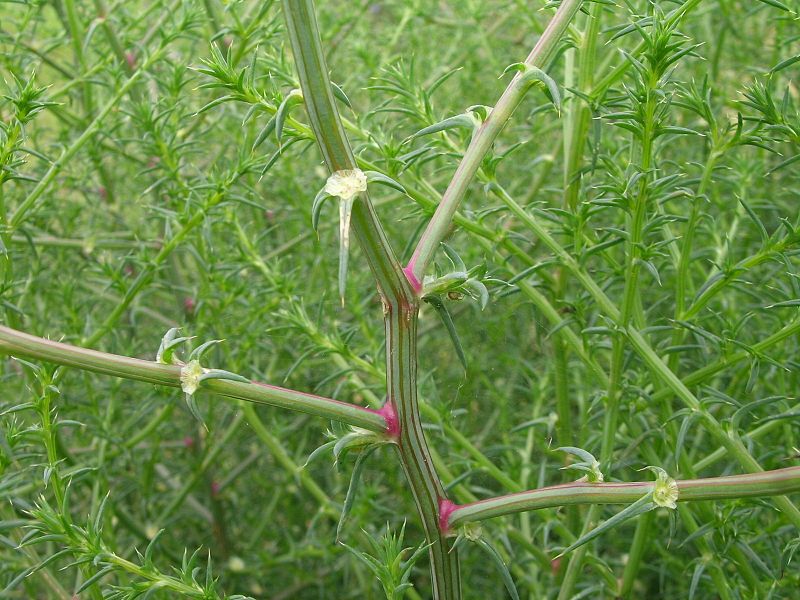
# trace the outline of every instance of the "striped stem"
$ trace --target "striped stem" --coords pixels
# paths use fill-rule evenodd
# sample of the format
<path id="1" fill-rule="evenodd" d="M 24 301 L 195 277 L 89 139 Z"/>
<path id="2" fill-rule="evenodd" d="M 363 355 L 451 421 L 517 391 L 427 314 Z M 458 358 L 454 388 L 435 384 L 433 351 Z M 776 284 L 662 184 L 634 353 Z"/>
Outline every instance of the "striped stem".
<path id="1" fill-rule="evenodd" d="M 498 497 L 458 506 L 452 509 L 446 524 L 449 529 L 468 523 L 526 511 L 580 504 L 632 504 L 653 490 L 653 482 L 607 483 L 590 483 L 576 482 Z M 778 496 L 790 493 L 800 492 L 800 466 L 776 470 L 730 476 L 678 481 L 678 502 L 734 499 L 750 497 Z"/>
<path id="2" fill-rule="evenodd" d="M 397 417 L 396 428 L 400 460 L 410 486 L 428 542 L 432 579 L 432 597 L 437 600 L 459 600 L 461 596 L 458 556 L 452 549 L 451 542 L 439 528 L 439 504 L 446 496 L 437 474 L 421 427 L 416 387 L 418 298 L 393 252 L 366 192 L 357 197 L 352 209 L 351 226 L 367 259 L 378 286 L 384 307 L 387 369 L 387 405 Z M 316 138 L 326 164 L 331 172 L 357 168 L 333 95 L 322 48 L 312 0 L 283 0 L 284 15 L 308 115 Z"/>
<path id="3" fill-rule="evenodd" d="M 93 372 L 170 387 L 181 387 L 180 367 L 82 348 L 37 337 L 0 325 L 0 353 L 40 360 Z M 334 420 L 380 433 L 390 430 L 387 419 L 377 411 L 340 401 L 253 381 L 248 383 L 225 380 L 207 380 L 201 388 L 222 396 L 288 409 Z"/>

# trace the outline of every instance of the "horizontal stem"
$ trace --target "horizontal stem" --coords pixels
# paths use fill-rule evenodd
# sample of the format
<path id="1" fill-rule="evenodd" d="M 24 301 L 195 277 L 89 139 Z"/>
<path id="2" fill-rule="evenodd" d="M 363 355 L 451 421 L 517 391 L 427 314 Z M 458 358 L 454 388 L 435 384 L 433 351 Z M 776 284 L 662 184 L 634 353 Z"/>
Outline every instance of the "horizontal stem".
<path id="1" fill-rule="evenodd" d="M 24 333 L 4 326 L 0 326 L 0 353 L 36 359 L 103 374 L 172 387 L 180 387 L 180 366 L 169 365 L 82 348 L 49 340 Z M 204 381 L 201 388 L 223 396 L 297 411 L 330 419 L 377 432 L 387 431 L 387 422 L 383 415 L 370 409 L 332 399 L 256 382 L 248 383 L 217 379 Z"/>
<path id="2" fill-rule="evenodd" d="M 594 483 L 574 482 L 493 498 L 455 507 L 450 512 L 446 524 L 449 529 L 468 523 L 520 512 L 580 504 L 628 504 L 637 501 L 653 489 L 653 482 L 609 483 Z M 678 501 L 722 500 L 749 497 L 761 497 L 781 495 L 800 491 L 800 466 L 751 474 L 678 481 Z"/>
<path id="3" fill-rule="evenodd" d="M 159 249 L 162 244 L 157 241 L 150 241 L 131 239 L 102 238 L 98 239 L 84 238 L 61 238 L 53 236 L 39 236 L 29 237 L 21 235 L 15 235 L 10 239 L 13 243 L 21 245 L 30 245 L 37 248 L 42 246 L 72 248 L 83 250 L 89 253 L 95 249 L 125 250 L 139 248 L 150 248 Z"/>

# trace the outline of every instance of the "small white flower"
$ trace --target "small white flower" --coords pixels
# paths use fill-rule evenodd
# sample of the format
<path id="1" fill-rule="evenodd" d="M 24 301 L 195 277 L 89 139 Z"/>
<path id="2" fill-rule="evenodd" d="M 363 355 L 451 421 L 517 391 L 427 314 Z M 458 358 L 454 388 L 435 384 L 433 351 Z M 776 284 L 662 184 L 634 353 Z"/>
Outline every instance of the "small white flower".
<path id="1" fill-rule="evenodd" d="M 154 539 L 159 532 L 159 528 L 155 526 L 155 525 L 151 523 L 146 525 L 145 530 L 145 534 L 149 540 Z"/>
<path id="2" fill-rule="evenodd" d="M 588 481 L 592 483 L 600 483 L 604 482 L 604 475 L 600 468 L 600 463 L 596 460 L 591 463 L 589 475 L 587 477 Z"/>
<path id="3" fill-rule="evenodd" d="M 345 201 L 351 200 L 360 193 L 367 190 L 367 179 L 364 173 L 359 169 L 353 169 L 351 170 L 340 170 L 333 173 L 328 178 L 324 188 L 324 191 L 331 196 L 337 197 Z"/>
<path id="4" fill-rule="evenodd" d="M 247 567 L 245 561 L 241 558 L 237 556 L 232 556 L 228 562 L 228 569 L 235 573 L 240 573 L 245 571 Z"/>
<path id="5" fill-rule="evenodd" d="M 653 502 L 658 506 L 673 509 L 677 509 L 677 502 L 679 495 L 679 489 L 675 480 L 667 475 L 663 470 L 659 470 L 657 476 L 653 491 Z"/>
<path id="6" fill-rule="evenodd" d="M 185 364 L 181 369 L 180 375 L 181 387 L 183 392 L 191 396 L 196 392 L 200 384 L 199 379 L 206 371 L 197 360 L 192 360 Z"/>

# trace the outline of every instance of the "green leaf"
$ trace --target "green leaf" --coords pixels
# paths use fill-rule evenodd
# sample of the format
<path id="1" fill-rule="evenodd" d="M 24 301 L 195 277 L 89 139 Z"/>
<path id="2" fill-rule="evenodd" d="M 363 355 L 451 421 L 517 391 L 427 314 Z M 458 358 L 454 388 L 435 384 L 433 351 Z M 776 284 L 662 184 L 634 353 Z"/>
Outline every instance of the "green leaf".
<path id="1" fill-rule="evenodd" d="M 447 308 L 439 297 L 434 295 L 423 296 L 424 301 L 433 306 L 445 326 L 458 357 L 465 371 L 468 369 L 466 358 L 465 354 L 452 318 Z"/>
<path id="2" fill-rule="evenodd" d="M 116 570 L 116 566 L 109 566 L 102 569 L 84 581 L 78 588 L 75 592 L 76 596 L 84 591 L 93 585 L 101 579 Z"/>
<path id="3" fill-rule="evenodd" d="M 189 411 L 196 420 L 208 431 L 208 428 L 202 415 L 197 404 L 194 394 L 184 394 L 185 403 Z"/>
<path id="4" fill-rule="evenodd" d="M 582 536 L 558 555 L 558 557 L 563 556 L 594 539 L 603 533 L 610 530 L 628 520 L 651 510 L 656 506 L 652 501 L 652 492 L 647 494 L 612 517 L 607 520 L 599 526 Z"/>
<path id="5" fill-rule="evenodd" d="M 224 370 L 216 369 L 210 369 L 198 378 L 198 382 L 217 379 L 234 381 L 244 383 L 250 383 L 249 379 L 238 374 Z"/>
<path id="6" fill-rule="evenodd" d="M 800 154 L 797 154 L 784 160 L 777 165 L 766 173 L 767 176 L 771 175 L 777 171 L 791 165 L 800 160 Z"/>
<path id="7" fill-rule="evenodd" d="M 335 98 L 336 98 L 345 104 L 348 108 L 352 109 L 352 105 L 348 97 L 342 88 L 338 84 L 331 82 L 332 91 Z"/>
<path id="8" fill-rule="evenodd" d="M 262 129 L 258 135 L 253 143 L 251 150 L 254 151 L 259 147 L 276 128 L 276 120 L 273 116 Z"/>
<path id="9" fill-rule="evenodd" d="M 158 542 L 161 537 L 166 530 L 162 528 L 154 535 L 146 547 L 143 559 L 145 566 L 152 565 L 152 561 L 153 553 Z"/>
<path id="10" fill-rule="evenodd" d="M 757 227 L 761 236 L 763 244 L 769 240 L 769 235 L 767 231 L 766 227 L 763 222 L 756 213 L 743 198 L 739 198 L 740 203 L 744 208 L 750 218 Z"/>
<path id="11" fill-rule="evenodd" d="M 485 285 L 479 280 L 471 277 L 464 282 L 463 287 L 472 292 L 471 295 L 479 300 L 481 310 L 484 310 L 488 304 L 489 298 L 489 292 Z"/>
<path id="12" fill-rule="evenodd" d="M 318 226 L 322 207 L 325 201 L 331 197 L 323 188 L 316 195 L 312 204 L 312 227 L 314 231 L 318 233 Z"/>
<path id="13" fill-rule="evenodd" d="M 368 183 L 375 183 L 392 188 L 404 194 L 408 194 L 404 186 L 392 178 L 382 173 L 375 171 L 365 171 L 364 173 L 367 179 Z"/>
<path id="14" fill-rule="evenodd" d="M 188 360 L 199 360 L 207 352 L 209 348 L 215 345 L 223 342 L 225 340 L 211 340 L 206 342 L 205 342 L 193 350 L 190 354 Z"/>
<path id="15" fill-rule="evenodd" d="M 773 67 L 770 71 L 770 73 L 774 73 L 782 70 L 800 61 L 800 54 L 795 56 L 788 58 L 780 62 Z"/>
<path id="16" fill-rule="evenodd" d="M 470 114 L 465 113 L 447 118 L 437 123 L 433 124 L 418 131 L 411 136 L 412 139 L 451 129 L 468 129 L 472 131 L 476 128 L 478 124 L 474 116 Z"/>
<path id="17" fill-rule="evenodd" d="M 303 102 L 303 98 L 302 93 L 298 90 L 292 90 L 283 100 L 279 106 L 274 117 L 275 121 L 275 126 L 274 128 L 276 137 L 279 143 L 281 142 L 285 121 L 289 114 L 292 108 Z"/>
<path id="18" fill-rule="evenodd" d="M 791 8 L 782 2 L 775 0 L 756 0 L 766 4 L 778 8 L 787 12 L 792 12 Z"/>
<path id="19" fill-rule="evenodd" d="M 462 272 L 466 272 L 467 270 L 465 264 L 455 250 L 443 241 L 440 245 L 451 262 L 455 271 Z"/>
<path id="20" fill-rule="evenodd" d="M 525 63 L 514 63 L 505 69 L 503 73 L 504 74 L 511 70 L 516 70 L 520 72 L 519 84 L 525 88 L 538 84 L 545 89 L 549 98 L 558 112 L 561 113 L 561 95 L 557 84 L 553 78 L 539 68 Z"/>
<path id="21" fill-rule="evenodd" d="M 472 541 L 488 554 L 501 576 L 504 584 L 512 599 L 519 600 L 519 595 L 507 565 L 494 547 L 481 537 Z"/>
<path id="22" fill-rule="evenodd" d="M 705 561 L 699 559 L 692 576 L 688 593 L 688 600 L 693 600 L 698 586 L 706 565 Z"/>
<path id="23" fill-rule="evenodd" d="M 593 454 L 587 451 L 576 447 L 567 446 L 565 447 L 559 447 L 554 450 L 557 452 L 565 452 L 572 455 L 576 456 L 581 459 L 585 462 L 590 463 L 598 462 Z"/>
<path id="24" fill-rule="evenodd" d="M 358 456 L 355 463 L 346 495 L 340 518 L 337 524 L 335 541 L 339 541 L 344 526 L 354 503 L 361 480 L 361 476 L 366 458 L 379 446 L 366 446 Z"/>
<path id="25" fill-rule="evenodd" d="M 328 450 L 333 448 L 333 447 L 337 442 L 337 440 L 332 440 L 325 443 L 318 447 L 310 453 L 306 460 L 300 468 L 304 469 L 319 456 L 323 454 Z"/>
<path id="26" fill-rule="evenodd" d="M 341 436 L 334 443 L 332 452 L 337 462 L 344 458 L 347 452 L 355 448 L 363 448 L 367 446 L 384 443 L 384 441 L 378 435 L 371 432 L 366 432 L 360 431 L 351 431 Z"/>
<path id="27" fill-rule="evenodd" d="M 580 448 L 574 447 L 558 447 L 555 451 L 562 451 L 580 458 L 584 462 L 576 462 L 562 468 L 567 470 L 572 469 L 581 471 L 586 473 L 586 479 L 592 483 L 603 482 L 604 476 L 600 468 L 600 464 L 592 454 Z"/>
<path id="28" fill-rule="evenodd" d="M 170 328 L 162 338 L 156 357 L 156 362 L 163 364 L 174 364 L 175 362 L 174 353 L 178 346 L 189 340 L 194 339 L 191 337 L 176 337 L 181 328 Z"/>

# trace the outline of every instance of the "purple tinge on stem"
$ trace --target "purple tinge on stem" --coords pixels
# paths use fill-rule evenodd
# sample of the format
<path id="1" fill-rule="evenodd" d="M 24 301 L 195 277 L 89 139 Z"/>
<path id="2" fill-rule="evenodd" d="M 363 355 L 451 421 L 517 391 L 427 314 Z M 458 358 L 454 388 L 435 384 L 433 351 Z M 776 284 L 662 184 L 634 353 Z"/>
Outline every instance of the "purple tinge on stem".
<path id="1" fill-rule="evenodd" d="M 399 437 L 400 433 L 400 424 L 394 406 L 390 400 L 387 400 L 381 408 L 375 412 L 379 414 L 386 420 L 387 430 L 386 432 L 390 437 L 395 438 Z"/>
<path id="2" fill-rule="evenodd" d="M 417 278 L 413 271 L 416 262 L 412 259 L 407 266 L 403 268 L 403 271 L 416 294 L 420 293 L 422 289 L 422 284 Z"/>
<path id="3" fill-rule="evenodd" d="M 449 529 L 449 516 L 460 506 L 446 498 L 439 498 L 439 527 L 441 532 L 447 533 Z"/>

